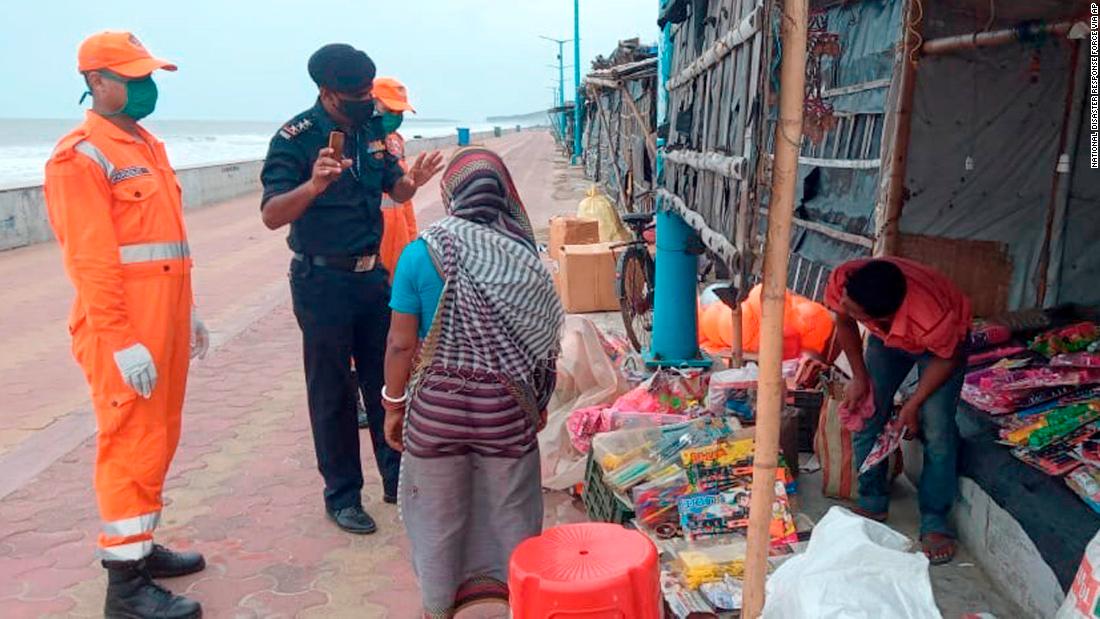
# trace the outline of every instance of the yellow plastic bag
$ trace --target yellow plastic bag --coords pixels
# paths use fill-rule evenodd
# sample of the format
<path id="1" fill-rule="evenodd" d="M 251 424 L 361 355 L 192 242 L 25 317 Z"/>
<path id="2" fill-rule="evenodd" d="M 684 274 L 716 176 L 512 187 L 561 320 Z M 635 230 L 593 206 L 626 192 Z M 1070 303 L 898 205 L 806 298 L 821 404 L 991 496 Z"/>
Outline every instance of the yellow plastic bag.
<path id="1" fill-rule="evenodd" d="M 614 206 L 607 197 L 600 193 L 596 186 L 592 184 L 587 193 L 587 197 L 580 202 L 577 211 L 577 217 L 593 219 L 599 221 L 599 230 L 600 242 L 621 242 L 629 240 L 630 236 L 623 225 Z"/>

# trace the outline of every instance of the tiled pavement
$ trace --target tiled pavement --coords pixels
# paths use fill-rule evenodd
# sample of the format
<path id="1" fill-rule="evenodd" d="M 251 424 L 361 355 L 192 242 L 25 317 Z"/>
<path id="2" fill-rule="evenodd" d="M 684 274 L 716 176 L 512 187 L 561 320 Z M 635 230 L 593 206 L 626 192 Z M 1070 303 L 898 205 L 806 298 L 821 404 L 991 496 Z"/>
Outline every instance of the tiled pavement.
<path id="1" fill-rule="evenodd" d="M 306 412 L 300 352 L 300 335 L 286 300 L 285 265 L 288 257 L 281 235 L 263 230 L 256 215 L 255 196 L 187 214 L 197 266 L 197 297 L 215 335 L 216 348 L 191 371 L 181 444 L 167 484 L 165 510 L 158 540 L 171 546 L 203 551 L 209 567 L 199 574 L 165 583 L 202 601 L 208 617 L 416 617 L 419 596 L 408 560 L 408 547 L 395 508 L 380 502 L 380 485 L 366 439 L 364 443 L 365 501 L 381 527 L 376 535 L 359 537 L 342 533 L 325 519 Z M 0 468 L 8 479 L 29 479 L 0 500 L 0 617 L 98 617 L 106 579 L 92 554 L 99 525 L 90 484 L 95 441 L 89 434 L 86 392 L 68 353 L 64 321 L 70 291 L 61 274 L 55 248 L 45 245 L 0 255 L 0 275 L 9 285 L 0 314 L 0 337 L 6 344 L 0 355 L 0 392 L 5 396 L 0 423 Z M 495 142 L 512 167 L 535 223 L 575 205 L 575 192 L 553 191 L 554 159 L 552 144 L 546 134 L 519 134 Z M 577 519 L 579 514 L 566 498 L 548 494 L 547 522 Z M 426 192 L 417 206 L 424 222 L 436 217 L 440 210 L 435 192 Z M 29 472 L 26 463 L 54 450 L 61 456 Z"/>

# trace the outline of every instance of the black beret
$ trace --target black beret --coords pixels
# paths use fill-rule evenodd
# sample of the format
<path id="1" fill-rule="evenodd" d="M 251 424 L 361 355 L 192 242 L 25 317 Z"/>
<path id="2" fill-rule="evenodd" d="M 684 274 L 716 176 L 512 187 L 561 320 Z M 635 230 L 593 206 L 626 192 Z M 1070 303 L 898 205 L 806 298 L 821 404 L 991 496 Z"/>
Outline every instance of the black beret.
<path id="1" fill-rule="evenodd" d="M 330 44 L 322 47 L 312 54 L 308 62 L 308 71 L 311 78 L 318 86 L 345 93 L 354 93 L 362 90 L 370 85 L 376 74 L 375 64 L 365 53 L 346 44 Z"/>

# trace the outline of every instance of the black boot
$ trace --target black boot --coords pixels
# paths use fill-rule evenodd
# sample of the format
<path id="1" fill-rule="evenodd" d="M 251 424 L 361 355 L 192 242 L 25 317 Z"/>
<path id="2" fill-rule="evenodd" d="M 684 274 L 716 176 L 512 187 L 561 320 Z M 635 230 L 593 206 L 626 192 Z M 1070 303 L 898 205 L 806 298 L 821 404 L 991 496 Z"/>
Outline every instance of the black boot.
<path id="1" fill-rule="evenodd" d="M 199 619 L 202 615 L 201 605 L 196 601 L 173 594 L 153 581 L 143 561 L 104 561 L 103 565 L 108 571 L 108 584 L 104 612 L 105 617 L 111 619 Z"/>
<path id="2" fill-rule="evenodd" d="M 205 560 L 201 554 L 194 552 L 176 552 L 158 544 L 154 544 L 152 553 L 145 558 L 146 567 L 151 577 L 155 579 L 183 576 L 201 571 L 205 568 Z"/>

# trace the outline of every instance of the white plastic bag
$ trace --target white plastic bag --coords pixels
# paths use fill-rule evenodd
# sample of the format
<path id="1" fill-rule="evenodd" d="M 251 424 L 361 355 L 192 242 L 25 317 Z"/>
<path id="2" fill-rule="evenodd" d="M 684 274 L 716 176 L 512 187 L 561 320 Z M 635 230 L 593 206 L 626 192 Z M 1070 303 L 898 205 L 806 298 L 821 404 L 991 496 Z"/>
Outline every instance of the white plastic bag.
<path id="1" fill-rule="evenodd" d="M 541 451 L 543 486 L 554 490 L 564 490 L 584 480 L 586 457 L 572 446 L 566 424 L 568 417 L 574 410 L 599 405 L 609 405 L 630 387 L 603 347 L 599 330 L 590 319 L 576 316 L 566 317 L 562 335 L 562 349 L 557 368 L 557 387 L 548 407 L 548 424 L 538 437 Z"/>
<path id="2" fill-rule="evenodd" d="M 1100 532 L 1098 532 L 1087 545 L 1081 564 L 1064 603 L 1056 615 L 1056 619 L 1087 619 L 1100 617 Z"/>
<path id="3" fill-rule="evenodd" d="M 930 580 L 928 559 L 921 553 L 909 552 L 910 540 L 886 526 L 858 516 L 843 507 L 833 507 L 814 529 L 805 553 L 792 557 L 777 569 L 766 582 L 767 599 L 763 614 L 764 619 L 861 619 L 911 619 L 942 618 L 935 603 Z"/>

